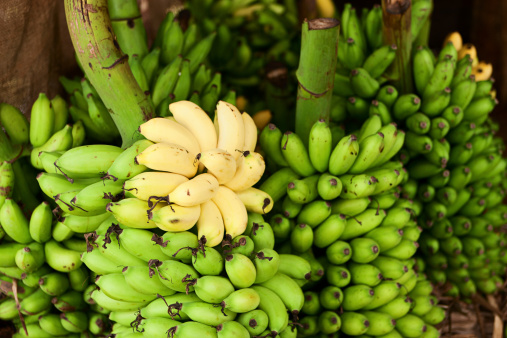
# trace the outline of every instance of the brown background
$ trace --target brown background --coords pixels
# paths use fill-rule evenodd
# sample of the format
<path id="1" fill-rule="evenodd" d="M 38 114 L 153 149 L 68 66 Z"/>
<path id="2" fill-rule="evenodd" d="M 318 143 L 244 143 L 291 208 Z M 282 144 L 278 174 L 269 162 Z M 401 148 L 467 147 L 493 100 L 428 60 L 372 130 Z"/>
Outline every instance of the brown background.
<path id="1" fill-rule="evenodd" d="M 28 113 L 39 92 L 48 93 L 50 97 L 63 91 L 57 80 L 59 75 L 79 75 L 66 25 L 63 7 L 63 0 L 0 0 L 0 102 L 7 102 L 20 108 L 23 112 Z M 507 126 L 507 118 L 503 113 L 507 108 L 507 48 L 507 25 L 502 25 L 502 18 L 507 18 L 507 2 L 500 0 L 435 0 L 435 9 L 433 14 L 430 41 L 430 47 L 438 49 L 447 33 L 457 30 L 462 34 L 464 42 L 469 42 L 476 45 L 480 59 L 493 63 L 500 106 L 495 111 L 494 116 Z M 178 5 L 179 0 L 139 0 L 149 38 L 153 38 L 160 23 L 170 6 Z M 380 0 L 350 0 L 352 4 L 358 8 L 380 3 Z M 342 8 L 345 1 L 335 1 L 337 8 Z"/>

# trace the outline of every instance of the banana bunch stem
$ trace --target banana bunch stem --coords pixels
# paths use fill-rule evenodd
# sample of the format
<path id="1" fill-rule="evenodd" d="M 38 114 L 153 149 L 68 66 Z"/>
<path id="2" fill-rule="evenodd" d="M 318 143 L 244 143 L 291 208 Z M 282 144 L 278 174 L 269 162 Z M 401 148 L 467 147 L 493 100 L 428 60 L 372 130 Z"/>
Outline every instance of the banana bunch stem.
<path id="1" fill-rule="evenodd" d="M 87 77 L 95 88 L 102 99 L 117 126 L 122 138 L 124 148 L 132 145 L 135 141 L 144 138 L 137 131 L 138 127 L 153 116 L 154 108 L 147 94 L 142 91 L 133 75 L 128 63 L 128 56 L 122 52 L 114 36 L 108 12 L 107 0 L 65 0 L 65 9 L 68 27 L 75 51 Z"/>
<path id="2" fill-rule="evenodd" d="M 316 20 L 304 21 L 302 29 L 302 42 L 299 67 L 296 73 L 298 81 L 298 89 L 296 111 L 296 132 L 303 140 L 307 141 L 310 130 L 314 123 L 320 119 L 329 120 L 335 69 L 337 60 L 337 50 L 340 26 L 338 20 L 329 18 L 314 19 Z"/>
<path id="3" fill-rule="evenodd" d="M 383 29 L 384 43 L 390 45 L 394 45 L 398 46 L 398 51 L 395 59 L 387 73 L 388 77 L 392 80 L 396 88 L 402 93 L 409 93 L 413 92 L 413 87 L 412 74 L 410 66 L 412 43 L 411 16 L 411 10 L 412 8 L 410 0 L 382 0 L 383 22 Z"/>

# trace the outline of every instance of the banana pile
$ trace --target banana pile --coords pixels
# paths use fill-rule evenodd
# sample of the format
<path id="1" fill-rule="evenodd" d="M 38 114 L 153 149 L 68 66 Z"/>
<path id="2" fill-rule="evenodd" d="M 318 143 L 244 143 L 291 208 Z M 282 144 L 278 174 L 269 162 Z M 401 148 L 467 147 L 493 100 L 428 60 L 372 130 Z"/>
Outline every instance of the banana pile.
<path id="1" fill-rule="evenodd" d="M 298 52 L 299 44 L 298 37 L 299 26 L 297 5 L 290 1 L 286 1 L 282 4 L 271 1 L 259 1 L 255 0 L 239 1 L 222 0 L 218 1 L 202 1 L 190 0 L 186 4 L 192 14 L 193 21 L 198 24 L 200 30 L 204 35 L 216 32 L 216 37 L 211 51 L 209 60 L 214 67 L 225 74 L 225 83 L 239 89 L 249 90 L 248 97 L 253 97 L 251 91 L 257 89 L 263 80 L 261 73 L 270 62 L 280 62 L 291 70 L 297 67 L 299 57 Z"/>
<path id="2" fill-rule="evenodd" d="M 404 153 L 405 161 L 409 161 L 409 173 L 413 181 L 404 187 L 405 194 L 411 198 L 416 198 L 423 202 L 424 216 L 419 223 L 426 229 L 421 239 L 421 250 L 428 268 L 427 273 L 434 282 L 442 285 L 446 283 L 451 296 L 473 297 L 475 293 L 491 294 L 503 286 L 506 266 L 505 233 L 500 229 L 507 219 L 506 208 L 501 203 L 505 196 L 505 179 L 504 174 L 507 163 L 501 155 L 505 147 L 502 139 L 495 135 L 499 128 L 488 116 L 497 103 L 494 95 L 491 65 L 478 61 L 475 46 L 468 44 L 462 46 L 460 33 L 452 33 L 446 40 L 436 61 L 429 50 L 422 48 L 415 53 L 413 70 L 417 91 L 421 98 L 420 112 L 394 117 L 401 123 L 405 123 L 411 134 L 410 140 L 407 131 L 407 141 Z"/>
<path id="3" fill-rule="evenodd" d="M 109 321 L 101 307 L 86 304 L 82 295 L 90 281 L 89 271 L 81 262 L 80 255 L 86 248 L 86 242 L 83 235 L 76 234 L 61 223 L 56 223 L 53 218 L 52 203 L 38 199 L 39 189 L 35 179 L 36 174 L 32 166 L 38 169 L 42 168 L 42 160 L 39 155 L 45 152 L 59 153 L 80 145 L 84 141 L 85 133 L 82 123 L 77 123 L 72 126 L 67 124 L 67 107 L 65 101 L 57 96 L 51 100 L 41 93 L 32 108 L 30 125 L 18 109 L 6 104 L 0 104 L 0 118 L 9 140 L 2 131 L 2 155 L 6 155 L 6 151 L 10 146 L 15 152 L 0 165 L 0 185 L 2 193 L 0 200 L 0 274 L 2 296 L 0 300 L 0 319 L 13 321 L 20 332 L 15 337 L 49 337 L 60 336 L 79 337 L 82 332 L 88 332 L 94 335 L 103 335 L 109 332 Z"/>
<path id="4" fill-rule="evenodd" d="M 423 334 L 427 337 L 438 337 L 438 331 L 434 326 L 443 320 L 445 313 L 437 304 L 437 299 L 431 295 L 432 287 L 424 276 L 416 274 L 414 257 L 422 229 L 418 227 L 415 217 L 421 213 L 423 204 L 400 198 L 401 185 L 408 180 L 408 174 L 400 161 L 390 161 L 402 148 L 405 134 L 393 123 L 383 124 L 380 115 L 374 114 L 362 123 L 361 129 L 344 136 L 345 130 L 341 128 L 341 133 L 333 133 L 332 128 L 323 120 L 317 121 L 311 129 L 307 147 L 298 135 L 290 131 L 283 134 L 275 125 L 270 124 L 261 132 L 260 143 L 270 167 L 277 170 L 261 184 L 260 189 L 269 193 L 275 202 L 270 221 L 276 240 L 276 247 L 281 254 L 294 254 L 310 262 L 305 269 L 307 276 L 302 286 L 306 293 L 298 332 L 303 336 L 340 333 L 350 336 L 366 335 L 373 336 L 389 334 L 393 337 L 415 337 Z M 341 308 L 344 312 L 337 315 L 335 311 Z"/>

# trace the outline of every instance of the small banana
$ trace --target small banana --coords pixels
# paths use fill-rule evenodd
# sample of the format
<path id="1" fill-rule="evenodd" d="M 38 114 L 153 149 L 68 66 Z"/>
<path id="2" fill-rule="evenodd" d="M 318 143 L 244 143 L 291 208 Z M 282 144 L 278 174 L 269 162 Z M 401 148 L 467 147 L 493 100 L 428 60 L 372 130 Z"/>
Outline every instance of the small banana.
<path id="1" fill-rule="evenodd" d="M 195 176 L 198 166 L 198 162 L 192 154 L 186 149 L 175 144 L 158 143 L 149 147 L 136 157 L 137 163 L 142 164 L 151 169 L 175 173 L 183 175 L 189 178 Z"/>
<path id="2" fill-rule="evenodd" d="M 199 218 L 200 214 L 200 205 L 190 206 L 192 207 L 186 207 L 180 206 L 176 204 L 172 204 L 161 208 L 153 213 L 152 220 L 157 226 L 163 230 L 175 232 L 184 231 L 188 230 L 194 226 Z"/>
<path id="3" fill-rule="evenodd" d="M 198 238 L 202 238 L 204 236 L 206 239 L 206 246 L 213 247 L 221 243 L 223 239 L 225 230 L 224 226 L 224 222 L 220 211 L 215 203 L 211 200 L 201 203 L 200 215 L 197 224 Z"/>
<path id="4" fill-rule="evenodd" d="M 247 151 L 245 151 L 241 157 L 237 161 L 237 170 L 233 178 L 228 182 L 224 185 L 235 191 L 241 191 L 246 189 L 252 186 L 258 182 L 262 176 L 264 172 L 265 167 L 265 163 L 263 157 L 258 153 Z"/>
<path id="5" fill-rule="evenodd" d="M 123 187 L 126 194 L 126 196 L 135 197 L 147 201 L 152 196 L 166 196 L 183 183 L 188 182 L 188 178 L 182 175 L 178 174 L 163 172 L 144 172 L 125 182 Z"/>
<path id="6" fill-rule="evenodd" d="M 207 170 L 207 172 L 213 174 L 217 179 L 220 184 L 225 184 L 231 180 L 235 176 L 237 167 L 237 163 L 233 156 L 225 150 L 219 149 L 209 149 L 202 152 L 197 157 L 200 162 Z"/>
<path id="7" fill-rule="evenodd" d="M 244 150 L 252 152 L 255 150 L 257 142 L 257 127 L 254 120 L 253 119 L 248 113 L 245 112 L 241 114 L 243 119 L 244 125 L 245 137 L 244 146 Z"/>
<path id="8" fill-rule="evenodd" d="M 169 109 L 177 122 L 190 131 L 198 141 L 201 151 L 205 151 L 211 149 L 216 148 L 217 144 L 217 134 L 212 121 L 208 115 L 197 105 L 189 101 L 179 101 L 170 104 Z"/>
<path id="9" fill-rule="evenodd" d="M 247 211 L 244 204 L 234 191 L 221 185 L 218 189 L 217 194 L 212 199 L 219 209 L 222 215 L 226 232 L 229 235 L 233 238 L 243 233 L 246 229 L 248 218 Z"/>
<path id="10" fill-rule="evenodd" d="M 165 118 L 154 118 L 142 124 L 139 128 L 139 132 L 149 140 L 158 143 L 160 142 L 180 145 L 189 151 L 194 156 L 200 152 L 200 147 L 198 141 L 190 131 L 178 122 Z"/>
<path id="11" fill-rule="evenodd" d="M 199 175 L 188 181 L 181 184 L 169 194 L 169 202 L 178 204 L 179 206 L 189 207 L 201 204 L 211 199 L 216 193 L 219 186 L 219 181 L 211 174 L 205 173 Z"/>
<path id="12" fill-rule="evenodd" d="M 223 101 L 219 101 L 217 105 L 217 113 L 216 113 L 218 121 L 219 133 L 217 147 L 225 150 L 231 154 L 236 159 L 241 155 L 244 147 L 245 133 L 244 123 L 241 114 L 236 107 Z"/>

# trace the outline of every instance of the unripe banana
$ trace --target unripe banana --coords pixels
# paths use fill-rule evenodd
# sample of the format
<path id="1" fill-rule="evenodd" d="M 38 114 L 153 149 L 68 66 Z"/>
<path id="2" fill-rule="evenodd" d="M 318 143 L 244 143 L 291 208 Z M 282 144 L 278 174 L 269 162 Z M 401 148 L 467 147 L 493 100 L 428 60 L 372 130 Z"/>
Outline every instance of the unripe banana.
<path id="1" fill-rule="evenodd" d="M 43 145 L 51 136 L 53 131 L 55 115 L 54 111 L 52 107 L 51 102 L 44 93 L 40 93 L 38 99 L 34 103 L 32 107 L 31 116 L 30 138 L 30 142 L 34 147 L 38 147 Z"/>
<path id="2" fill-rule="evenodd" d="M 253 286 L 252 288 L 259 294 L 260 298 L 259 309 L 263 311 L 268 315 L 269 321 L 269 328 L 273 334 L 278 334 L 278 332 L 282 332 L 288 325 L 288 317 L 285 306 L 281 299 L 272 291 L 264 287 L 260 286 Z"/>
<path id="3" fill-rule="evenodd" d="M 36 242 L 34 242 L 18 250 L 15 257 L 16 265 L 22 270 L 29 273 L 37 270 L 44 264 L 45 260 L 43 245 Z"/>
<path id="4" fill-rule="evenodd" d="M 161 209 L 166 203 L 160 203 L 149 206 L 148 202 L 135 198 L 126 198 L 116 202 L 109 203 L 106 208 L 107 211 L 113 214 L 116 219 L 119 223 L 132 228 L 147 229 L 156 228 L 157 226 L 154 221 L 149 218 L 148 210 L 152 213 Z"/>
<path id="5" fill-rule="evenodd" d="M 55 162 L 55 166 L 59 171 L 72 179 L 81 178 L 90 178 L 100 176 L 105 174 L 111 166 L 116 158 L 124 151 L 121 148 L 109 145 L 89 145 L 85 146 L 82 146 L 68 150 Z"/>
<path id="6" fill-rule="evenodd" d="M 245 327 L 251 335 L 259 335 L 267 328 L 268 324 L 268 316 L 264 311 L 260 310 L 255 310 L 242 314 L 237 317 L 237 321 Z"/>
<path id="7" fill-rule="evenodd" d="M 14 240 L 19 243 L 26 244 L 32 242 L 29 230 L 29 224 L 21 209 L 18 204 L 11 199 L 10 198 L 6 198 L 0 210 L 0 222 L 2 225 L 3 231 L 8 235 Z"/>
<path id="8" fill-rule="evenodd" d="M 365 211 L 358 215 L 353 218 L 349 218 L 347 221 L 347 225 L 345 229 L 340 238 L 344 240 L 352 239 L 368 232 L 375 228 L 381 224 L 386 215 L 385 210 L 370 209 L 366 209 Z"/>
<path id="9" fill-rule="evenodd" d="M 298 135 L 290 131 L 285 133 L 281 140 L 281 144 L 280 145 L 283 156 L 287 162 L 290 167 L 299 175 L 306 177 L 315 174 L 316 170 L 311 163 L 308 152 L 303 142 Z"/>
<path id="10" fill-rule="evenodd" d="M 98 276 L 95 282 L 99 287 L 101 291 L 107 296 L 115 300 L 127 302 L 132 302 L 145 303 L 153 300 L 157 297 L 154 295 L 149 295 L 141 293 L 130 287 L 123 275 L 120 273 L 114 273 L 105 275 Z"/>
<path id="11" fill-rule="evenodd" d="M 67 249 L 54 240 L 51 240 L 45 243 L 44 251 L 47 263 L 54 269 L 61 272 L 68 272 L 77 269 L 81 266 L 82 262 L 80 259 L 80 253 L 72 250 Z"/>
<path id="12" fill-rule="evenodd" d="M 340 316 L 342 323 L 340 330 L 346 334 L 351 335 L 358 336 L 365 333 L 368 329 L 370 325 L 367 317 L 357 312 L 351 312 L 347 311 L 343 313 Z"/>

